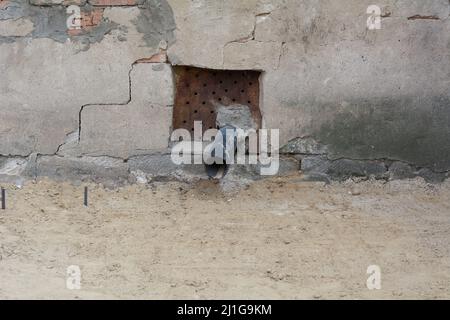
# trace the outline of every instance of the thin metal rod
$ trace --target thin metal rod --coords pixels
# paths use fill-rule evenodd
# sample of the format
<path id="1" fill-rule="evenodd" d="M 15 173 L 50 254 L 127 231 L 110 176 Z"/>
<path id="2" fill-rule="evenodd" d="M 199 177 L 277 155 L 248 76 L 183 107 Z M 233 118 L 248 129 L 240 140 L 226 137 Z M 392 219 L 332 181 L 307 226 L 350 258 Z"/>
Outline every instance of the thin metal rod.
<path id="1" fill-rule="evenodd" d="M 2 210 L 5 210 L 6 208 L 6 191 L 2 186 L 1 191 L 1 206 Z"/>
<path id="2" fill-rule="evenodd" d="M 85 187 L 84 190 L 84 206 L 86 206 L 87 208 L 88 204 L 88 187 Z"/>

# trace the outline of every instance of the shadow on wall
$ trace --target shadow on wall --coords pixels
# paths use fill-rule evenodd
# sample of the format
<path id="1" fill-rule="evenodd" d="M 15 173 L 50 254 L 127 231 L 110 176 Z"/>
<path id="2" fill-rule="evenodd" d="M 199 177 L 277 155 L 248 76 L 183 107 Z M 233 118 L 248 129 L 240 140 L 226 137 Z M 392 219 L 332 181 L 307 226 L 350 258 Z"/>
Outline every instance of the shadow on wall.
<path id="1" fill-rule="evenodd" d="M 330 158 L 369 159 L 394 159 L 429 168 L 437 172 L 442 172 L 450 170 L 450 97 L 406 97 L 401 99 L 385 98 L 345 102 L 341 104 L 340 110 L 333 118 L 322 125 L 315 136 L 322 144 L 327 145 Z M 329 109 L 330 105 L 323 108 Z"/>

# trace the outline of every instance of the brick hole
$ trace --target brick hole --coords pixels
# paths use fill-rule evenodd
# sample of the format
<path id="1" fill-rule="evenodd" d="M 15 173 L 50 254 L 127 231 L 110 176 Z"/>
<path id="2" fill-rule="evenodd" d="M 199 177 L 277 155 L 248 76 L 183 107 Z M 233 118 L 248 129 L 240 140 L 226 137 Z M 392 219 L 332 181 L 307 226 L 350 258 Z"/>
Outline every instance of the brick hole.
<path id="1" fill-rule="evenodd" d="M 193 130 L 194 121 L 203 121 L 203 130 L 216 128 L 216 119 L 215 104 L 219 103 L 226 106 L 233 104 L 243 104 L 249 106 L 256 123 L 261 127 L 261 113 L 259 107 L 259 78 L 261 73 L 257 71 L 251 71 L 215 70 L 184 66 L 180 67 L 174 67 L 175 73 L 176 92 L 173 116 L 173 129 L 183 128 L 189 130 Z"/>

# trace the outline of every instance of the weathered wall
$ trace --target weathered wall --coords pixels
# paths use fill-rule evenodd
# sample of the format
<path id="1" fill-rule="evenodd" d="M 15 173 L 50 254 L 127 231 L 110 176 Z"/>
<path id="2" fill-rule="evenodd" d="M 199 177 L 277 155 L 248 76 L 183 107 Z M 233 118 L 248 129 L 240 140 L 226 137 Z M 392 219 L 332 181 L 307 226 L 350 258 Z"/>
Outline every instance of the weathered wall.
<path id="1" fill-rule="evenodd" d="M 103 157 L 121 161 L 145 155 L 167 154 L 173 103 L 173 77 L 170 65 L 190 65 L 220 69 L 255 69 L 263 71 L 261 105 L 264 127 L 281 129 L 282 151 L 302 155 L 304 169 L 314 168 L 325 174 L 344 166 L 345 172 L 368 173 L 371 169 L 361 168 L 359 160 L 377 160 L 383 174 L 393 164 L 411 164 L 413 170 L 428 170 L 428 174 L 449 172 L 450 168 L 450 0 L 387 0 L 377 3 L 371 0 L 226 0 L 1 0 L 0 5 L 0 154 L 5 160 L 33 159 L 33 172 L 41 170 L 56 156 L 59 165 Z M 82 31 L 67 31 L 66 7 L 71 4 L 80 4 L 83 15 Z M 382 29 L 369 31 L 366 26 L 366 8 L 373 3 L 379 5 L 383 10 Z M 100 168 L 105 162 L 97 161 Z"/>

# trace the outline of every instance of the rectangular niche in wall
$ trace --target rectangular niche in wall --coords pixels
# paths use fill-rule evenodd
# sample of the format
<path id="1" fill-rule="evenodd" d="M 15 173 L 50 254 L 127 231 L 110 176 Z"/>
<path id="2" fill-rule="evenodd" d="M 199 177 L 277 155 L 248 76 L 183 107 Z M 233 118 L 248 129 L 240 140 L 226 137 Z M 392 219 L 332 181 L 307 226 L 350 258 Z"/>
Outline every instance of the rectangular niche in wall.
<path id="1" fill-rule="evenodd" d="M 262 118 L 259 106 L 259 97 L 260 93 L 259 82 L 260 72 L 256 71 L 245 71 L 215 70 L 184 66 L 179 66 L 174 68 L 175 72 L 176 90 L 176 94 L 173 117 L 173 129 L 178 129 L 182 128 L 193 131 L 194 125 L 194 121 L 203 121 L 203 132 L 211 128 L 216 128 L 216 116 L 215 105 L 218 104 L 226 106 L 237 104 L 246 105 L 250 108 L 253 118 L 258 126 L 258 130 L 261 126 Z"/>

